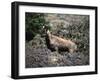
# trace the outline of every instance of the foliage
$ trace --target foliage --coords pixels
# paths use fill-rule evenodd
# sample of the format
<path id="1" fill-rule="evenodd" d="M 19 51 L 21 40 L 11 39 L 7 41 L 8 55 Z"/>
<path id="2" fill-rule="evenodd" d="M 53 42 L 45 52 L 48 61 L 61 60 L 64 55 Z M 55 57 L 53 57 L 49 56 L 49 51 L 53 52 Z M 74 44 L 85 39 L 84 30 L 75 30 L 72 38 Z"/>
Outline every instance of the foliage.
<path id="1" fill-rule="evenodd" d="M 83 15 L 65 14 L 56 14 L 52 13 L 40 14 L 41 16 L 35 13 L 33 14 L 34 13 L 29 14 L 29 12 L 26 17 L 27 18 L 26 25 L 26 31 L 28 31 L 28 29 L 32 30 L 34 39 L 29 41 L 25 43 L 25 58 L 26 68 L 31 68 L 44 67 L 48 67 L 65 66 L 74 66 L 85 65 L 89 65 L 90 61 L 89 62 L 90 57 L 89 50 L 90 45 L 89 44 L 89 19 L 90 19 L 88 15 Z M 59 51 L 61 52 L 54 51 L 54 52 L 49 49 L 48 48 L 46 42 L 45 37 L 40 36 L 44 33 L 43 30 L 42 26 L 44 26 L 49 29 L 50 27 L 51 33 L 51 34 L 70 40 L 76 43 L 77 47 L 77 51 L 76 51 L 73 53 L 68 52 L 67 50 L 65 51 Z M 33 22 L 29 23 L 30 19 Z M 42 25 L 40 25 L 38 24 L 42 23 Z M 43 17 L 43 20 L 40 18 Z M 42 20 L 41 23 L 39 20 Z M 38 25 L 34 25 L 37 23 Z M 49 23 L 46 22 L 48 21 Z M 33 30 L 34 28 L 34 32 Z M 37 20 L 34 20 L 35 19 Z M 38 23 L 37 22 L 38 20 Z M 38 28 L 39 27 L 41 28 Z"/>
<path id="2" fill-rule="evenodd" d="M 43 34 L 43 26 L 45 26 L 49 29 L 50 29 L 50 25 L 49 27 L 48 22 L 46 22 L 44 18 L 44 14 L 42 13 L 27 13 L 25 14 L 26 20 L 25 18 L 26 32 L 26 40 L 28 41 L 34 39 L 32 38 L 38 34 Z"/>

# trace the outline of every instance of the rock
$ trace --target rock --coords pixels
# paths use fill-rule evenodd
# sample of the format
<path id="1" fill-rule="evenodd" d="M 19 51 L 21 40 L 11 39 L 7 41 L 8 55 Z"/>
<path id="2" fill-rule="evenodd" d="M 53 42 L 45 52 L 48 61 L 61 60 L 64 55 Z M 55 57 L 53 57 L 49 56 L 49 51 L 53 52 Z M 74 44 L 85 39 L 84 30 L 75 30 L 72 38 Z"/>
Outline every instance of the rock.
<path id="1" fill-rule="evenodd" d="M 59 52 L 55 51 L 53 52 L 49 49 L 48 49 L 46 44 L 45 37 L 40 37 L 42 36 L 38 34 L 33 38 L 34 39 L 30 41 L 25 43 L 25 63 L 26 68 L 33 68 L 44 67 L 48 67 L 65 66 L 74 66 L 85 65 L 89 65 L 89 56 L 90 58 L 89 53 L 89 26 L 88 21 L 89 23 L 89 18 L 88 16 L 80 15 L 62 14 L 64 15 L 60 14 L 51 14 L 53 13 L 49 14 L 50 13 L 46 14 L 45 13 L 45 18 L 49 23 L 51 27 L 52 33 L 52 34 L 63 37 L 63 38 L 70 39 L 76 41 L 76 43 L 78 47 L 78 48 L 77 52 L 71 53 L 64 51 L 66 52 Z"/>

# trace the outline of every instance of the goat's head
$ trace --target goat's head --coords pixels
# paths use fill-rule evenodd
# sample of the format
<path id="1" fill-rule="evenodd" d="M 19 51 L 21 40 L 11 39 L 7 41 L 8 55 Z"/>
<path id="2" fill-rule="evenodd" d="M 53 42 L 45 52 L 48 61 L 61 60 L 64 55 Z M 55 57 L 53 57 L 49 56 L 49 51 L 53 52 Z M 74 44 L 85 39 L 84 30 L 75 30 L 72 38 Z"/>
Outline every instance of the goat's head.
<path id="1" fill-rule="evenodd" d="M 45 35 L 50 34 L 50 33 L 49 29 L 45 26 L 43 26 L 43 32 Z"/>
<path id="2" fill-rule="evenodd" d="M 46 33 L 47 30 L 45 26 L 42 26 L 41 32 L 42 30 L 41 36 L 44 37 L 45 37 Z"/>

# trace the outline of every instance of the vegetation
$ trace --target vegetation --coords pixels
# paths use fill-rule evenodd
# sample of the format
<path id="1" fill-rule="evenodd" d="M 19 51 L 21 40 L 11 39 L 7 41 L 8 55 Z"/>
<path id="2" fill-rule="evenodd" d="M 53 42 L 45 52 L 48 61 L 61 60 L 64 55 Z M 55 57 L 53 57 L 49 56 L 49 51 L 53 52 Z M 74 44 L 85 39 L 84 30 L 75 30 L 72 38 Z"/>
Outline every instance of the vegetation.
<path id="1" fill-rule="evenodd" d="M 60 14 L 40 13 L 26 13 L 26 18 L 25 23 L 26 21 L 26 41 L 27 41 L 25 45 L 26 64 L 26 68 L 31 68 L 44 67 L 48 67 L 65 66 L 70 66 L 85 65 L 89 65 L 89 17 L 88 15 L 84 15 Z M 76 43 L 77 47 L 78 47 L 77 51 L 73 53 L 69 53 L 68 51 L 63 51 L 59 53 L 56 51 L 52 52 L 51 50 L 47 48 L 45 37 L 46 36 L 42 37 L 42 36 L 44 33 L 43 26 L 48 27 L 46 28 L 52 31 L 50 32 L 54 35 L 67 39 L 69 39 Z"/>
<path id="2" fill-rule="evenodd" d="M 48 30 L 49 28 L 50 30 L 50 26 L 48 26 L 48 22 L 46 22 L 44 18 L 44 14 L 42 13 L 26 13 L 26 17 L 25 15 L 26 19 L 25 22 L 26 20 L 26 25 L 25 23 L 26 27 L 26 40 L 29 41 L 33 39 L 37 34 L 43 34 L 43 26 L 46 26 Z"/>

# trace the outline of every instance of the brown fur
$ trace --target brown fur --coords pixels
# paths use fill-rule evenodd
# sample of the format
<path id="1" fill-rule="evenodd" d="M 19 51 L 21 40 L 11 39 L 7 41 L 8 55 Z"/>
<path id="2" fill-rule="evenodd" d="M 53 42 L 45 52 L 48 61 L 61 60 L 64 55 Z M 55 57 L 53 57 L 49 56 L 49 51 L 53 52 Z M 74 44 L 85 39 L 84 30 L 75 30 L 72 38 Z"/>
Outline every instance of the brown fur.
<path id="1" fill-rule="evenodd" d="M 77 45 L 73 42 L 71 40 L 67 40 L 54 35 L 53 35 L 48 31 L 47 30 L 47 34 L 49 38 L 50 45 L 53 45 L 58 48 L 61 47 L 68 49 L 70 53 L 73 53 L 76 49 L 77 51 Z"/>

